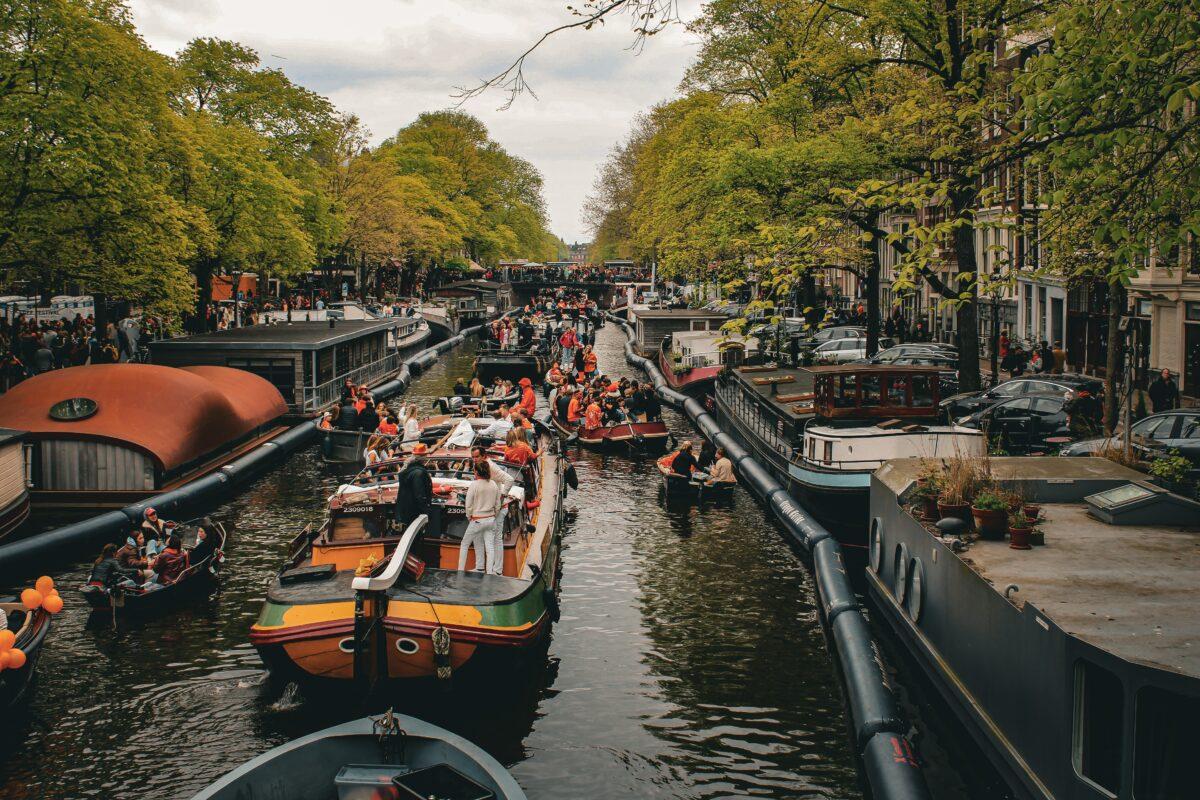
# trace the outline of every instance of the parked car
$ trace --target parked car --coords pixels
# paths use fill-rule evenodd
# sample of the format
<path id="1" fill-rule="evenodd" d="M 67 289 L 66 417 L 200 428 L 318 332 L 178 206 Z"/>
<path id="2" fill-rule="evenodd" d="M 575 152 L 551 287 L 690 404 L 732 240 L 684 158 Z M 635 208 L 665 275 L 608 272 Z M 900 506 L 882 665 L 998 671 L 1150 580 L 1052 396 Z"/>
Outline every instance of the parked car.
<path id="1" fill-rule="evenodd" d="M 824 343 L 838 339 L 851 338 L 866 338 L 866 329 L 858 326 L 839 326 L 820 329 L 812 334 L 794 337 L 796 341 L 795 346 L 798 351 L 803 352 L 810 351 Z"/>
<path id="2" fill-rule="evenodd" d="M 817 346 L 813 351 L 814 360 L 819 363 L 841 363 L 865 359 L 867 352 L 867 340 L 865 336 L 861 338 L 841 338 L 827 341 Z M 882 336 L 879 341 L 879 347 L 889 347 L 894 341 Z"/>
<path id="3" fill-rule="evenodd" d="M 803 335 L 807 327 L 806 321 L 802 318 L 788 317 L 776 323 L 761 324 L 748 328 L 748 335 L 761 339 L 765 338 L 772 339 L 778 337 L 787 342 L 794 335 Z"/>
<path id="4" fill-rule="evenodd" d="M 869 363 L 894 363 L 896 359 L 911 355 L 930 354 L 957 359 L 957 350 L 955 346 L 931 343 L 906 343 L 893 346 L 880 351 L 876 355 L 869 359 Z"/>
<path id="5" fill-rule="evenodd" d="M 1200 469 L 1200 409 L 1178 409 L 1150 415 L 1134 423 L 1130 429 L 1131 445 L 1143 459 L 1149 460 L 1174 450 L 1190 461 L 1195 469 Z M 1110 438 L 1099 438 L 1083 440 L 1068 445 L 1059 454 L 1065 456 L 1087 456 L 1109 446 L 1118 448 L 1123 446 L 1123 436 L 1119 434 Z"/>
<path id="6" fill-rule="evenodd" d="M 1008 453 L 1018 455 L 1047 452 L 1050 448 L 1045 441 L 1050 438 L 1071 436 L 1065 398 L 1062 393 L 1043 393 L 1026 395 L 1002 400 L 988 407 L 979 409 L 956 420 L 959 425 L 986 431 L 990 440 Z"/>
<path id="7" fill-rule="evenodd" d="M 988 390 L 953 395 L 943 400 L 940 405 L 946 419 L 956 419 L 988 407 L 1007 399 L 1038 393 L 1057 393 L 1062 396 L 1069 390 L 1085 389 L 1098 397 L 1102 394 L 1103 381 L 1097 377 L 1067 373 L 1063 374 L 1023 376 L 1006 381 Z"/>

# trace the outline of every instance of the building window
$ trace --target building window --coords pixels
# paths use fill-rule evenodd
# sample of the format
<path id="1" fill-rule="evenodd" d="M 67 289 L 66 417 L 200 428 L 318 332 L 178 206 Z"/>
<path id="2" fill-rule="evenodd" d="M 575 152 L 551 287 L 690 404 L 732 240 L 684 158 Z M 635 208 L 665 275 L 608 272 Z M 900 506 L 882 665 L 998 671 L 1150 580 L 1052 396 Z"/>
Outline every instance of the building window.
<path id="1" fill-rule="evenodd" d="M 1137 692 L 1134 764 L 1134 788 L 1133 797 L 1137 800 L 1182 800 L 1196 796 L 1194 777 L 1193 759 L 1200 746 L 1200 729 L 1196 725 L 1197 716 L 1200 712 L 1200 699 L 1186 697 L 1153 687 L 1145 687 Z"/>
<path id="2" fill-rule="evenodd" d="M 1107 670 L 1085 661 L 1076 663 L 1072 757 L 1075 770 L 1084 778 L 1115 796 L 1120 788 L 1123 735 L 1124 692 L 1120 679 Z"/>

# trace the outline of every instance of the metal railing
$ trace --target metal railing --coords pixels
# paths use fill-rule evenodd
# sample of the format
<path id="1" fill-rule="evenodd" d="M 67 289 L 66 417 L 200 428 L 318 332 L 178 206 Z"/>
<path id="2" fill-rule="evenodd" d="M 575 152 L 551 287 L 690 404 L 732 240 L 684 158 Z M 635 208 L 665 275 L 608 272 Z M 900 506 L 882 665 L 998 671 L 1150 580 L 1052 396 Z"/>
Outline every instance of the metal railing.
<path id="1" fill-rule="evenodd" d="M 314 387 L 304 387 L 302 410 L 306 412 L 317 411 L 339 399 L 344 383 L 348 377 L 355 385 L 372 382 L 378 378 L 400 369 L 402 361 L 400 353 L 392 352 L 382 358 L 341 374 L 331 380 Z"/>

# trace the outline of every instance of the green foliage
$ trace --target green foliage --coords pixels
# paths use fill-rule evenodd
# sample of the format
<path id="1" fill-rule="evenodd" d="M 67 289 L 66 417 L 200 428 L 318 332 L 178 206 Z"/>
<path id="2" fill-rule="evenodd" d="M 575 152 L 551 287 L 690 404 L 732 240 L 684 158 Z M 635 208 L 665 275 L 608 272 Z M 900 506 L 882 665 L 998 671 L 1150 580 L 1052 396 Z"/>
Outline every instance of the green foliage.
<path id="1" fill-rule="evenodd" d="M 981 510 L 996 511 L 1007 511 L 1009 506 L 1008 500 L 991 492 L 981 492 L 976 496 L 972 502 L 973 508 Z"/>
<path id="2" fill-rule="evenodd" d="M 1189 472 L 1192 468 L 1190 461 L 1182 456 L 1178 450 L 1172 450 L 1168 454 L 1154 459 L 1149 468 L 1150 474 L 1173 486 L 1183 484 L 1187 478 Z"/>

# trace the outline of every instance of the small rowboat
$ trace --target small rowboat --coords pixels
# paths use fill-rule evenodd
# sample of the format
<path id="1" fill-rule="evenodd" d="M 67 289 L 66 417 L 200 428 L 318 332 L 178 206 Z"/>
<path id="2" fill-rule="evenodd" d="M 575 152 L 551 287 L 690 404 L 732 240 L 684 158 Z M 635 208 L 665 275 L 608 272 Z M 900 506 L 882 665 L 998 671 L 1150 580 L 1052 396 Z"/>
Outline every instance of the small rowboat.
<path id="1" fill-rule="evenodd" d="M 463 738 L 430 723 L 389 712 L 377 719 L 366 718 L 322 730 L 268 751 L 237 768 L 194 796 L 192 800 L 327 800 L 334 797 L 364 797 L 415 800 L 434 797 L 450 800 L 524 800 L 526 795 L 506 769 L 485 751 Z"/>
<path id="2" fill-rule="evenodd" d="M 630 447 L 648 450 L 660 450 L 666 447 L 669 435 L 665 423 L 661 421 L 625 423 L 588 429 L 581 424 L 568 423 L 551 414 L 550 419 L 557 429 L 568 436 L 577 435 L 578 441 L 585 446 L 599 449 L 616 445 L 625 445 Z"/>
<path id="3" fill-rule="evenodd" d="M 656 465 L 662 477 L 665 494 L 668 499 L 713 499 L 727 497 L 732 494 L 733 489 L 736 484 L 729 482 L 709 483 L 699 480 L 694 477 L 686 477 L 672 471 L 669 461 L 676 455 L 672 453 L 656 461 Z"/>
<path id="4" fill-rule="evenodd" d="M 499 397 L 485 397 L 451 396 L 436 398 L 432 403 L 432 408 L 442 414 L 461 414 L 463 406 L 474 406 L 483 411 L 497 408 L 502 405 L 510 406 L 520 401 L 520 388 L 510 394 Z"/>
<path id="5" fill-rule="evenodd" d="M 19 668 L 10 668 L 0 671 L 0 710 L 7 711 L 17 704 L 25 697 L 31 686 L 43 643 L 51 628 L 51 614 L 40 607 L 32 611 L 27 610 L 21 602 L 0 602 L 0 608 L 6 612 L 8 619 L 8 628 L 14 632 L 16 637 L 13 648 L 21 650 L 25 657 L 25 663 Z"/>
<path id="6" fill-rule="evenodd" d="M 228 541 L 228 532 L 222 523 L 213 520 L 210 534 L 218 537 L 216 546 L 209 556 L 196 563 L 189 565 L 176 581 L 161 588 L 148 591 L 140 587 L 115 587 L 108 589 L 99 586 L 87 585 L 80 587 L 81 594 L 95 611 L 108 611 L 115 608 L 125 613 L 136 613 L 156 610 L 187 598 L 209 595 L 218 585 L 220 571 L 225 560 L 224 549 Z M 195 527 L 199 521 L 194 520 L 179 527 Z"/>

